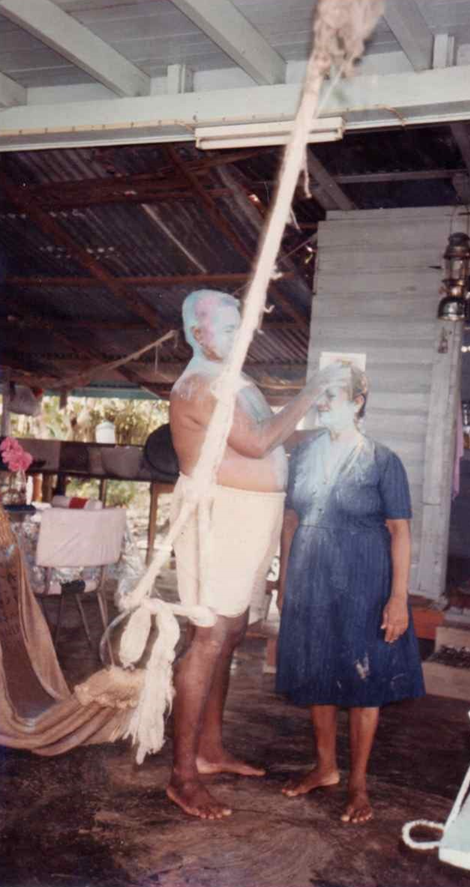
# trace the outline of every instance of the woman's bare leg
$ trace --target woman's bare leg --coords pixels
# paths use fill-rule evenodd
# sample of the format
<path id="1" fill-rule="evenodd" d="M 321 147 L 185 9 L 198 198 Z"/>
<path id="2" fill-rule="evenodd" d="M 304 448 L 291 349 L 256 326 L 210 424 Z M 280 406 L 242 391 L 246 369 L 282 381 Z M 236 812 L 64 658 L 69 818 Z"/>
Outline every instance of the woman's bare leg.
<path id="1" fill-rule="evenodd" d="M 317 788 L 337 784 L 340 780 L 336 757 L 337 711 L 337 706 L 327 705 L 317 705 L 311 707 L 311 716 L 316 743 L 317 765 L 299 781 L 295 781 L 290 783 L 282 789 L 283 793 L 290 798 L 307 793 Z"/>
<path id="2" fill-rule="evenodd" d="M 349 798 L 347 808 L 341 819 L 346 822 L 361 823 L 368 821 L 373 817 L 373 813 L 367 792 L 366 780 L 368 763 L 377 727 L 379 716 L 379 708 L 350 708 L 349 715 L 350 749 L 351 764 L 348 793 Z"/>

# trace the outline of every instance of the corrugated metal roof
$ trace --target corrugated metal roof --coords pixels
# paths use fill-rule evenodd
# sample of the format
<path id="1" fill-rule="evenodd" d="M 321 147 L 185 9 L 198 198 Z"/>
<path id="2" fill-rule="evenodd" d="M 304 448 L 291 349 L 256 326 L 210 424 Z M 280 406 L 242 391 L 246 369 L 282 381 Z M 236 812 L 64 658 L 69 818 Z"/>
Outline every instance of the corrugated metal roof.
<path id="1" fill-rule="evenodd" d="M 21 364 L 39 380 L 52 369 L 60 380 L 79 365 L 84 367 L 133 353 L 169 329 L 181 329 L 181 303 L 192 289 L 207 286 L 243 296 L 250 267 L 249 257 L 255 254 L 260 227 L 271 202 L 280 151 L 274 148 L 241 153 L 228 166 L 221 151 L 202 156 L 194 147 L 177 147 L 179 160 L 195 173 L 205 196 L 175 168 L 164 146 L 142 146 L 11 153 L 2 167 L 26 201 L 25 208 L 14 208 L 10 198 L 0 194 L 0 244 L 8 260 L 8 278 L 0 308 L 0 326 L 9 363 L 17 370 Z M 426 205 L 457 202 L 451 176 L 464 165 L 448 127 L 348 136 L 341 142 L 315 146 L 315 153 L 326 170 L 359 207 Z M 308 197 L 298 185 L 291 223 L 286 229 L 282 250 L 290 259 L 277 265 L 287 276 L 277 281 L 268 299 L 273 311 L 264 319 L 263 332 L 255 336 L 246 362 L 250 372 L 277 393 L 302 376 L 308 354 L 308 319 L 316 245 L 316 223 L 325 214 L 318 202 Z M 164 395 L 191 353 L 181 337 L 163 345 L 159 351 L 157 376 L 154 351 L 129 366 Z M 363 176 L 411 171 L 439 171 L 447 177 L 418 181 L 370 183 Z M 40 207 L 46 220 L 51 220 L 71 239 L 70 249 L 27 214 L 31 205 Z M 95 383 L 118 375 L 105 369 Z M 137 202 L 145 191 L 154 195 L 151 202 Z M 203 275 L 228 275 L 225 279 L 208 281 Z M 159 198 L 160 183 L 171 190 Z M 221 160 L 225 173 L 210 165 Z M 204 203 L 213 191 L 211 211 Z M 81 260 L 75 256 L 75 247 L 83 249 Z"/>

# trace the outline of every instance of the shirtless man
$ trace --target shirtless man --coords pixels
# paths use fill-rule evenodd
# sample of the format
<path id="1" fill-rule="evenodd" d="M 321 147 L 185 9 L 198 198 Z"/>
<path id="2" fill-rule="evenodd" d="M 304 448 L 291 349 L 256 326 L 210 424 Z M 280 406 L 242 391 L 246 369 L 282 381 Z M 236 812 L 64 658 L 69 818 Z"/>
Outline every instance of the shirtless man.
<path id="1" fill-rule="evenodd" d="M 234 758 L 224 747 L 222 741 L 222 720 L 233 652 L 245 634 L 252 591 L 255 585 L 264 589 L 265 578 L 280 535 L 287 470 L 286 454 L 282 445 L 328 384 L 345 382 L 347 370 L 336 366 L 317 374 L 295 398 L 277 414 L 273 414 L 263 395 L 249 377 L 241 376 L 232 427 L 217 478 L 216 497 L 213 510 L 213 580 L 204 600 L 218 614 L 214 627 L 195 627 L 190 647 L 180 662 L 175 672 L 174 737 L 174 758 L 172 774 L 167 790 L 168 797 L 189 814 L 204 819 L 220 819 L 231 814 L 230 808 L 214 799 L 202 782 L 201 775 L 227 772 L 248 776 L 262 776 L 266 772 Z M 170 420 L 173 440 L 182 473 L 173 497 L 172 520 L 176 518 L 184 493 L 184 484 L 196 465 L 215 403 L 211 388 L 229 355 L 240 321 L 237 299 L 209 289 L 190 293 L 183 306 L 183 318 L 186 338 L 195 355 L 173 389 L 170 401 Z M 185 602 L 197 603 L 198 542 L 196 518 L 175 544 L 180 597 Z"/>

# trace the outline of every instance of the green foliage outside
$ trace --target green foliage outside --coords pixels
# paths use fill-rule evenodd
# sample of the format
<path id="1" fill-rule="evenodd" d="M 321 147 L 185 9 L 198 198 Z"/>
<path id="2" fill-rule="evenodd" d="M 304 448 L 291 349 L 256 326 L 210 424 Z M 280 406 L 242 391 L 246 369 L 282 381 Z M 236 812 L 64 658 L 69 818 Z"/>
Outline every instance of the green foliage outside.
<path id="1" fill-rule="evenodd" d="M 113 398 L 94 399 L 90 398 L 69 398 L 66 409 L 60 409 L 59 398 L 46 396 L 43 400 L 42 416 L 35 418 L 11 414 L 11 435 L 20 438 L 31 437 L 44 439 L 75 440 L 89 442 L 95 442 L 95 428 L 105 419 L 115 425 L 116 443 L 120 445 L 144 445 L 149 433 L 169 421 L 168 403 L 164 401 L 150 400 L 129 400 Z M 142 508 L 147 507 L 149 495 L 148 484 L 113 480 L 108 482 L 106 505 Z M 71 478 L 67 485 L 67 495 L 98 498 L 99 481 L 95 479 L 85 480 Z"/>

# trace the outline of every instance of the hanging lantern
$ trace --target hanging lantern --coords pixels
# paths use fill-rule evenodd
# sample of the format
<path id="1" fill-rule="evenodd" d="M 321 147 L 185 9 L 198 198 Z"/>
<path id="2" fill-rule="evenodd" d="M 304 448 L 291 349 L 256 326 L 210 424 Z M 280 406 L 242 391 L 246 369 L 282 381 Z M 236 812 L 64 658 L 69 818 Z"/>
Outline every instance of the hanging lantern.
<path id="1" fill-rule="evenodd" d="M 469 313 L 470 303 L 467 299 L 469 285 L 470 263 L 470 237 L 462 232 L 456 232 L 450 235 L 444 256 L 446 276 L 442 283 L 441 291 L 444 295 L 439 304 L 438 311 L 438 319 L 454 321 L 464 320 Z"/>

